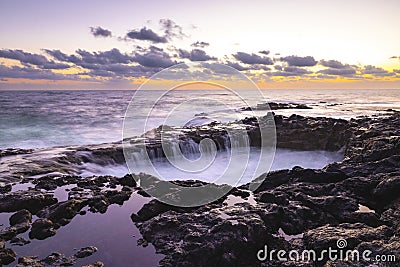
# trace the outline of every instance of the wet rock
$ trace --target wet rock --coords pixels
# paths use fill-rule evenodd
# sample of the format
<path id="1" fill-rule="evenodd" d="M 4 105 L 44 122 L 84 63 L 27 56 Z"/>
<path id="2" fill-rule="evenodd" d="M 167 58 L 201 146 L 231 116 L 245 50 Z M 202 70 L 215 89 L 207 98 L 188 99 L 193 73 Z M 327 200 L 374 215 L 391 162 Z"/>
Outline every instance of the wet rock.
<path id="1" fill-rule="evenodd" d="M 332 172 L 333 171 L 328 171 L 309 169 L 297 168 L 293 168 L 293 169 L 290 174 L 291 174 L 292 178 L 293 176 L 295 181 L 303 182 L 316 183 L 335 183 L 343 180 L 347 178 L 346 174 L 339 170 Z"/>
<path id="2" fill-rule="evenodd" d="M 96 213 L 94 212 L 104 213 L 107 211 L 108 207 L 110 204 L 107 198 L 103 195 L 96 195 L 89 199 L 87 202 L 90 208 L 89 209 L 90 211 Z"/>
<path id="3" fill-rule="evenodd" d="M 84 267 L 103 267 L 105 266 L 103 262 L 99 261 L 96 262 L 92 264 L 86 265 L 82 266 Z"/>
<path id="4" fill-rule="evenodd" d="M 263 202 L 270 203 L 274 203 L 282 205 L 286 205 L 289 204 L 288 196 L 286 194 L 279 192 L 272 191 L 270 192 L 263 192 L 260 196 L 260 201 Z"/>
<path id="5" fill-rule="evenodd" d="M 39 191 L 31 190 L 26 191 L 19 191 L 15 192 L 7 193 L 3 195 L 0 195 L 0 212 L 13 212 L 18 211 L 22 209 L 25 209 L 34 214 L 38 211 L 47 206 L 57 203 L 57 199 L 54 198 L 51 194 L 43 193 Z"/>
<path id="6" fill-rule="evenodd" d="M 139 240 L 138 238 L 137 245 L 140 246 L 147 247 L 148 245 L 148 241 L 142 238 L 140 238 Z"/>
<path id="7" fill-rule="evenodd" d="M 293 115 L 286 119 L 284 118 L 276 124 L 277 143 L 277 147 L 304 150 L 327 150 L 334 151 L 340 149 L 346 145 L 352 133 L 349 122 L 344 120 L 340 120 L 328 118 L 308 118 L 297 115 Z"/>
<path id="8" fill-rule="evenodd" d="M 400 189 L 400 176 L 396 176 L 392 177 L 388 177 L 378 184 L 373 193 L 375 197 L 379 198 L 382 201 L 389 202 L 397 198 L 400 198 L 400 193 L 399 195 Z"/>
<path id="9" fill-rule="evenodd" d="M 372 252 L 369 258 L 374 259 L 378 255 L 385 255 L 387 263 L 386 262 L 387 266 L 398 266 L 400 258 L 400 239 L 398 236 L 394 236 L 388 240 L 375 240 L 362 242 L 355 248 L 360 251 L 364 251 L 368 250 Z"/>
<path id="10" fill-rule="evenodd" d="M 147 193 L 147 192 L 140 188 L 137 192 L 137 194 L 138 194 L 144 197 L 150 197 L 152 196 Z"/>
<path id="11" fill-rule="evenodd" d="M 42 210 L 37 214 L 39 217 L 48 219 L 54 223 L 58 225 L 65 225 L 69 223 L 71 219 L 73 219 L 81 210 L 87 204 L 86 200 L 71 199 L 66 201 L 58 203 L 46 208 L 46 209 Z"/>
<path id="12" fill-rule="evenodd" d="M 40 262 L 36 257 L 23 256 L 18 258 L 18 265 L 17 263 L 16 267 L 44 267 L 45 265 Z"/>
<path id="13" fill-rule="evenodd" d="M 32 221 L 32 215 L 28 210 L 24 209 L 21 210 L 13 214 L 9 219 L 10 225 L 13 226 L 17 225 L 18 224 L 30 224 Z"/>
<path id="14" fill-rule="evenodd" d="M 0 266 L 5 265 L 7 265 L 11 263 L 16 260 L 16 255 L 14 251 L 8 248 L 0 248 Z"/>
<path id="15" fill-rule="evenodd" d="M 58 252 L 54 252 L 40 261 L 41 262 L 47 265 L 54 266 L 73 266 L 75 263 L 75 259 L 72 257 L 68 257 Z"/>
<path id="16" fill-rule="evenodd" d="M 12 186 L 11 184 L 3 185 L 0 184 L 0 193 L 3 194 L 11 191 L 12 190 Z"/>
<path id="17" fill-rule="evenodd" d="M 389 227 L 385 226 L 380 226 L 375 228 L 367 226 L 361 223 L 351 224 L 341 224 L 337 226 L 331 226 L 327 225 L 307 231 L 304 235 L 304 241 L 307 248 L 311 249 L 315 249 L 317 251 L 321 251 L 330 247 L 336 249 L 338 244 L 337 243 L 339 239 L 346 240 L 346 249 L 353 249 L 359 244 L 363 242 L 370 242 L 374 240 L 385 240 L 392 236 L 393 232 Z"/>
<path id="18" fill-rule="evenodd" d="M 8 228 L 1 229 L 0 232 L 0 240 L 5 240 L 7 241 L 13 238 L 17 235 L 16 228 L 12 227 L 6 227 Z"/>
<path id="19" fill-rule="evenodd" d="M 110 204 L 117 204 L 121 205 L 130 198 L 131 192 L 132 191 L 117 191 L 115 190 L 113 191 L 109 190 L 111 191 L 106 191 L 104 194 L 105 196 L 108 200 Z"/>
<path id="20" fill-rule="evenodd" d="M 0 230 L 0 240 L 2 239 L 7 241 L 12 239 L 17 236 L 17 235 L 25 232 L 30 228 L 31 218 L 28 217 L 30 216 L 24 217 L 26 218 L 21 217 L 19 221 L 18 220 L 14 221 L 14 220 L 15 219 L 11 220 L 12 216 L 10 219 L 12 222 L 11 226 Z M 26 214 L 24 215 L 28 215 L 27 213 L 23 212 L 21 212 Z M 14 224 L 13 225 L 14 222 L 19 222 Z M 18 217 L 14 217 L 15 218 L 19 217 L 17 216 Z"/>
<path id="21" fill-rule="evenodd" d="M 33 150 L 34 149 L 29 149 L 11 148 L 7 148 L 9 149 L 0 150 L 0 158 L 3 157 L 14 155 L 23 154 L 27 154 L 32 152 Z"/>
<path id="22" fill-rule="evenodd" d="M 145 204 L 138 212 L 137 214 L 133 213 L 131 216 L 132 221 L 135 222 L 145 221 L 150 219 L 158 215 L 171 209 L 172 209 L 172 206 L 163 203 L 156 200 L 151 200 L 150 202 Z"/>
<path id="23" fill-rule="evenodd" d="M 385 224 L 390 226 L 397 232 L 395 233 L 400 233 L 400 199 L 396 201 L 395 201 L 386 207 L 386 208 L 381 214 L 380 219 L 385 222 Z"/>
<path id="24" fill-rule="evenodd" d="M 247 107 L 241 108 L 242 111 L 261 110 L 272 110 L 291 109 L 311 109 L 313 108 L 304 104 L 294 103 L 285 103 L 267 102 L 269 103 L 261 104 L 257 104 L 257 106 L 253 107 Z"/>
<path id="25" fill-rule="evenodd" d="M 97 248 L 93 246 L 88 246 L 90 247 L 85 247 L 80 249 L 73 255 L 78 258 L 83 258 L 88 257 L 95 253 L 98 249 Z"/>
<path id="26" fill-rule="evenodd" d="M 242 190 L 237 188 L 233 188 L 230 192 L 229 194 L 236 196 L 243 197 L 241 198 L 246 198 L 250 196 L 250 192 L 248 191 Z"/>
<path id="27" fill-rule="evenodd" d="M 31 241 L 24 239 L 26 238 L 20 237 L 15 237 L 10 240 L 10 244 L 19 246 L 23 246 L 28 244 L 32 242 Z"/>
<path id="28" fill-rule="evenodd" d="M 118 179 L 119 184 L 123 186 L 134 187 L 136 187 L 136 182 L 134 178 L 133 179 L 132 175 L 128 174 L 123 177 Z"/>
<path id="29" fill-rule="evenodd" d="M 163 266 L 184 266 L 190 264 L 197 266 L 216 265 L 220 265 L 225 266 L 230 264 L 241 265 L 245 264 L 249 265 L 257 263 L 256 252 L 270 239 L 274 239 L 269 235 L 265 225 L 259 216 L 255 214 L 251 215 L 243 216 L 245 210 L 239 209 L 226 212 L 234 217 L 237 223 L 219 217 L 217 213 L 196 213 L 196 215 L 189 213 L 180 213 L 173 211 L 168 211 L 153 218 L 141 224 L 140 229 L 143 234 L 144 239 L 152 243 L 156 248 L 158 252 L 168 255 L 159 263 Z"/>
<path id="30" fill-rule="evenodd" d="M 32 225 L 31 231 L 29 233 L 29 238 L 42 240 L 55 235 L 56 233 L 55 226 L 51 220 L 40 218 L 35 221 Z"/>

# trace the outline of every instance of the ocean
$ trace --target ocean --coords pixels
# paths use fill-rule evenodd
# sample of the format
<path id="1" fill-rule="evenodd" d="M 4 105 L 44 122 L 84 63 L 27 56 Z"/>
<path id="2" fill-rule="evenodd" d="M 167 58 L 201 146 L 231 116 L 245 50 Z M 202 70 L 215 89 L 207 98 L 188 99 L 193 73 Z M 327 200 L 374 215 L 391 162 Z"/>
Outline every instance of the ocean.
<path id="1" fill-rule="evenodd" d="M 46 91 L 0 91 L 0 149 L 11 148 L 41 148 L 57 146 L 95 144 L 120 141 L 122 137 L 122 128 L 126 110 L 134 94 L 134 91 L 118 90 L 92 90 Z M 127 119 L 132 120 L 140 125 L 147 121 L 147 129 L 155 128 L 164 123 L 164 117 L 172 111 L 179 109 L 168 121 L 168 125 L 174 126 L 191 125 L 200 125 L 213 121 L 226 122 L 250 116 L 249 112 L 238 110 L 245 105 L 243 98 L 250 106 L 265 102 L 294 103 L 304 103 L 313 109 L 291 109 L 274 111 L 275 113 L 285 115 L 298 114 L 306 116 L 321 116 L 348 119 L 360 116 L 369 116 L 381 113 L 388 109 L 395 109 L 400 110 L 400 90 L 263 90 L 264 100 L 256 92 L 243 90 L 241 99 L 225 90 L 202 91 L 198 90 L 185 91 L 179 90 L 170 92 L 161 99 L 157 99 L 157 114 L 152 114 L 150 121 L 143 107 L 153 106 L 155 93 L 151 91 L 144 92 L 148 96 L 135 102 L 134 114 L 130 113 Z"/>

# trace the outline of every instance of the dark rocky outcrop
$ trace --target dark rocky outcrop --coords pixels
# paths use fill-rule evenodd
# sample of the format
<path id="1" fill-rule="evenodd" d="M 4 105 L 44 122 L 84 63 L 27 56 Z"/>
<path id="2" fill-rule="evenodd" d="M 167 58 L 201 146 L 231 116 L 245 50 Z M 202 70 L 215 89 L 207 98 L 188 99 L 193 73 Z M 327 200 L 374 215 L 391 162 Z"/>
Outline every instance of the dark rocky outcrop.
<path id="1" fill-rule="evenodd" d="M 7 193 L 0 196 L 0 212 L 13 212 L 25 209 L 29 211 L 34 214 L 45 207 L 53 204 L 57 202 L 57 200 L 51 194 L 43 193 L 39 191 L 31 190 L 26 191 L 20 191 Z"/>
<path id="2" fill-rule="evenodd" d="M 291 148 L 336 150 L 345 146 L 345 159 L 341 162 L 333 163 L 320 170 L 305 169 L 298 167 L 288 170 L 276 171 L 260 177 L 261 184 L 253 194 L 255 203 L 238 203 L 228 207 L 225 202 L 217 202 L 184 212 L 177 212 L 173 208 L 154 200 L 147 204 L 138 212 L 131 216 L 143 235 L 144 241 L 152 243 L 158 252 L 167 256 L 159 263 L 163 266 L 185 266 L 189 264 L 199 266 L 216 265 L 281 266 L 360 266 L 367 263 L 322 260 L 315 262 L 281 262 L 276 260 L 261 262 L 255 259 L 256 252 L 265 244 L 272 249 L 313 249 L 320 251 L 330 246 L 335 249 L 338 239 L 346 239 L 348 249 L 369 249 L 376 254 L 396 255 L 397 262 L 389 262 L 384 266 L 397 266 L 400 258 L 399 242 L 400 226 L 400 196 L 399 192 L 400 156 L 400 115 L 396 114 L 388 118 L 370 118 L 348 121 L 320 118 L 311 119 L 298 116 L 287 118 L 276 116 L 278 146 Z M 249 187 L 243 186 L 239 189 L 244 191 Z M 250 119 L 246 123 L 251 124 L 255 121 Z M 280 231 L 285 232 L 284 236 L 279 235 Z M 232 195 L 238 195 L 234 189 Z M 362 210 L 361 205 L 368 208 Z"/>
<path id="3" fill-rule="evenodd" d="M 78 258 L 83 258 L 88 257 L 95 253 L 98 249 L 97 248 L 93 246 L 89 246 L 89 247 L 82 248 L 77 251 L 77 252 L 73 255 Z"/>
<path id="4" fill-rule="evenodd" d="M 31 231 L 29 233 L 29 238 L 42 240 L 52 236 L 56 234 L 55 226 L 53 222 L 47 219 L 40 218 L 35 221 L 32 225 Z"/>
<path id="5" fill-rule="evenodd" d="M 5 265 L 7 265 L 11 263 L 16 260 L 16 255 L 14 251 L 8 248 L 1 248 L 0 246 L 0 266 Z"/>
<path id="6" fill-rule="evenodd" d="M 272 172 L 259 177 L 260 185 L 254 192 L 250 192 L 250 184 L 231 189 L 229 195 L 242 200 L 231 204 L 226 196 L 207 205 L 191 208 L 180 208 L 152 200 L 130 216 L 142 235 L 140 245 L 153 244 L 157 252 L 166 256 L 159 265 L 171 266 L 359 266 L 348 262 L 326 260 L 315 262 L 282 262 L 275 260 L 261 263 L 255 255 L 266 245 L 273 249 L 310 249 L 321 250 L 330 246 L 336 247 L 338 238 L 346 239 L 348 249 L 369 249 L 376 254 L 394 254 L 399 260 L 400 208 L 399 182 L 400 172 L 400 114 L 396 113 L 389 116 L 373 118 L 363 118 L 348 121 L 328 118 L 309 118 L 296 115 L 286 117 L 275 115 L 274 120 L 276 126 L 278 147 L 305 150 L 342 150 L 345 156 L 343 161 L 330 164 L 321 170 L 305 169 L 300 167 Z M 119 178 L 108 176 L 98 176 L 83 178 L 75 175 L 84 162 L 95 162 L 105 165 L 123 161 L 122 145 L 115 143 L 82 147 L 69 147 L 64 151 L 60 149 L 53 153 L 45 149 L 30 151 L 19 164 L 24 167 L 0 171 L 1 178 L 19 179 L 24 174 L 23 181 L 34 184 L 34 189 L 12 192 L 9 185 L 1 185 L 0 212 L 15 212 L 10 218 L 10 226 L 0 230 L 0 239 L 22 244 L 19 234 L 30 229 L 33 214 L 40 217 L 33 222 L 28 236 L 32 239 L 44 239 L 55 234 L 57 229 L 69 223 L 75 216 L 89 212 L 105 213 L 110 205 L 115 203 L 121 205 L 129 199 L 134 189 L 139 194 L 147 197 L 155 185 L 164 182 L 145 174 L 133 177 L 129 175 Z M 217 142 L 218 149 L 226 148 L 226 127 L 236 127 L 234 123 L 226 125 L 214 123 L 209 125 L 185 128 L 186 134 L 178 137 L 183 143 L 189 138 L 195 142 L 207 137 Z M 54 253 L 41 260 L 27 257 L 19 257 L 18 266 L 73 265 L 78 255 L 68 257 L 59 253 Z M 258 123 L 271 118 L 266 117 L 259 120 L 247 118 L 242 121 L 254 147 L 260 145 Z M 150 133 L 156 137 L 149 140 L 147 149 L 160 157 L 165 156 L 159 151 L 160 145 L 157 139 L 163 129 L 157 128 Z M 58 202 L 51 191 L 69 184 L 68 199 Z M 0 243 L 0 261 L 15 261 L 15 254 Z M 186 187 L 202 186 L 205 182 L 193 181 L 176 181 L 180 185 Z M 82 255 L 90 255 L 96 251 L 90 247 L 81 249 Z M 172 136 L 182 129 L 178 127 L 166 127 Z M 136 180 L 145 190 L 137 189 Z M 45 175 L 38 178 L 29 177 L 38 174 Z M 387 266 L 398 266 L 398 262 L 393 262 Z M 13 155 L 9 154 L 4 159 L 11 159 Z M 179 196 L 178 191 L 170 196 Z M 213 195 L 211 190 L 205 196 Z M 102 266 L 101 262 L 92 266 Z M 36 152 L 42 156 L 37 158 Z"/>

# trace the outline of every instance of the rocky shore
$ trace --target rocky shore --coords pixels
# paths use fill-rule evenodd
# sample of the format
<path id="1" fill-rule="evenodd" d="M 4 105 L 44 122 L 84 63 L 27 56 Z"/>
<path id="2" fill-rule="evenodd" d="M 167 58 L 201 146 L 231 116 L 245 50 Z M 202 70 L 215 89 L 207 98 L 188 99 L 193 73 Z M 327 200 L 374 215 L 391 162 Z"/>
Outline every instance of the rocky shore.
<path id="1" fill-rule="evenodd" d="M 13 264 L 19 266 L 75 266 L 78 259 L 103 252 L 92 246 L 84 247 L 69 257 L 56 251 L 43 258 L 36 258 L 32 255 L 16 255 L 12 246 L 28 246 L 32 240 L 45 240 L 56 235 L 59 229 L 69 224 L 78 215 L 84 216 L 88 213 L 105 213 L 111 204 L 123 205 L 135 193 L 147 198 L 149 202 L 131 216 L 132 223 L 139 229 L 141 236 L 139 245 L 146 246 L 150 243 L 163 258 L 159 264 L 163 266 L 363 266 L 374 263 L 380 266 L 399 266 L 400 255 L 400 113 L 373 118 L 362 118 L 350 121 L 327 118 L 312 118 L 295 115 L 288 117 L 274 115 L 277 137 L 277 147 L 301 150 L 345 150 L 344 161 L 330 164 L 321 170 L 305 169 L 300 167 L 272 172 L 261 177 L 262 184 L 254 193 L 245 185 L 235 188 L 225 197 L 210 204 L 194 208 L 179 208 L 167 205 L 151 198 L 136 184 L 136 180 L 143 183 L 152 178 L 143 174 L 133 178 L 130 174 L 120 178 L 109 176 L 80 177 L 79 172 L 83 164 L 89 162 L 103 165 L 124 163 L 122 147 L 119 143 L 32 150 L 4 150 L 0 152 L 0 214 L 10 214 L 8 225 L 0 226 L 0 265 Z M 344 249 L 371 250 L 374 254 L 396 255 L 396 262 L 371 262 L 331 261 L 325 258 L 319 261 L 283 262 L 276 259 L 260 261 L 256 254 L 267 245 L 271 249 L 322 251 L 330 247 L 337 248 L 337 239 L 345 239 L 347 243 Z M 180 128 L 169 127 L 169 132 L 186 132 L 181 141 L 189 139 L 197 142 L 206 136 L 217 142 L 218 149 L 226 149 L 226 127 L 235 127 L 235 124 L 221 125 L 213 123 L 205 126 Z M 259 146 L 259 129 L 257 120 L 249 118 L 243 121 L 253 146 Z M 156 129 L 148 140 L 148 150 L 154 150 L 155 155 L 164 156 L 158 152 L 160 146 L 156 139 L 160 129 Z M 176 182 L 184 186 L 197 186 L 205 183 L 197 181 Z M 64 188 L 67 195 L 65 199 L 58 198 L 55 191 Z M 104 266 L 101 262 L 94 260 L 92 266 Z"/>

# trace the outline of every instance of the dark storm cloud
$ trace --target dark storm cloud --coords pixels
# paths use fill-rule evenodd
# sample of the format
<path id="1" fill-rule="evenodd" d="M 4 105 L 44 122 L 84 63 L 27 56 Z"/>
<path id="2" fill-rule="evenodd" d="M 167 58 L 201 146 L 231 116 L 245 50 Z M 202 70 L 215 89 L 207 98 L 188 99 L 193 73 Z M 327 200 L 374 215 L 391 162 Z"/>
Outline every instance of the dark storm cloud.
<path id="1" fill-rule="evenodd" d="M 387 71 L 382 68 L 373 66 L 371 65 L 366 65 L 368 66 L 364 66 L 364 68 L 361 72 L 364 74 L 370 74 L 376 76 L 391 76 L 394 74 Z"/>
<path id="2" fill-rule="evenodd" d="M 250 54 L 243 52 L 237 52 L 237 53 L 233 55 L 237 60 L 243 63 L 252 65 L 255 64 L 272 65 L 273 63 L 273 61 L 268 57 L 262 57 L 258 55 L 254 54 Z"/>
<path id="3" fill-rule="evenodd" d="M 318 62 L 323 66 L 336 69 L 343 69 L 348 68 L 348 65 L 343 64 L 340 62 L 336 60 L 322 60 Z"/>
<path id="4" fill-rule="evenodd" d="M 198 49 L 194 49 L 190 51 L 191 52 L 181 49 L 179 49 L 178 52 L 180 58 L 186 58 L 192 61 L 201 61 L 214 60 L 217 59 L 208 55 L 207 55 L 205 51 Z"/>
<path id="5" fill-rule="evenodd" d="M 165 43 L 167 42 L 167 38 L 165 36 L 161 36 L 156 33 L 152 30 L 145 27 L 139 30 L 133 30 L 127 33 L 126 37 L 130 39 L 148 41 L 156 43 Z"/>
<path id="6" fill-rule="evenodd" d="M 53 61 L 48 60 L 45 56 L 37 54 L 33 54 L 22 50 L 10 50 L 2 49 L 4 50 L 0 50 L 0 57 L 4 58 L 17 60 L 21 62 L 23 64 L 28 64 L 38 66 L 39 68 L 48 69 L 65 69 L 70 67 L 69 65 L 61 63 L 57 63 Z"/>
<path id="7" fill-rule="evenodd" d="M 305 67 L 308 66 L 314 66 L 318 63 L 317 62 L 312 56 L 301 57 L 295 56 L 289 56 L 285 57 L 282 57 L 280 60 L 284 62 L 288 63 L 289 66 Z"/>
<path id="8" fill-rule="evenodd" d="M 112 36 L 112 32 L 109 30 L 105 29 L 101 27 L 90 27 L 90 31 L 94 37 L 110 37 Z"/>
<path id="9" fill-rule="evenodd" d="M 208 42 L 198 41 L 196 42 L 191 44 L 192 47 L 197 47 L 202 48 L 206 47 L 210 45 Z"/>

